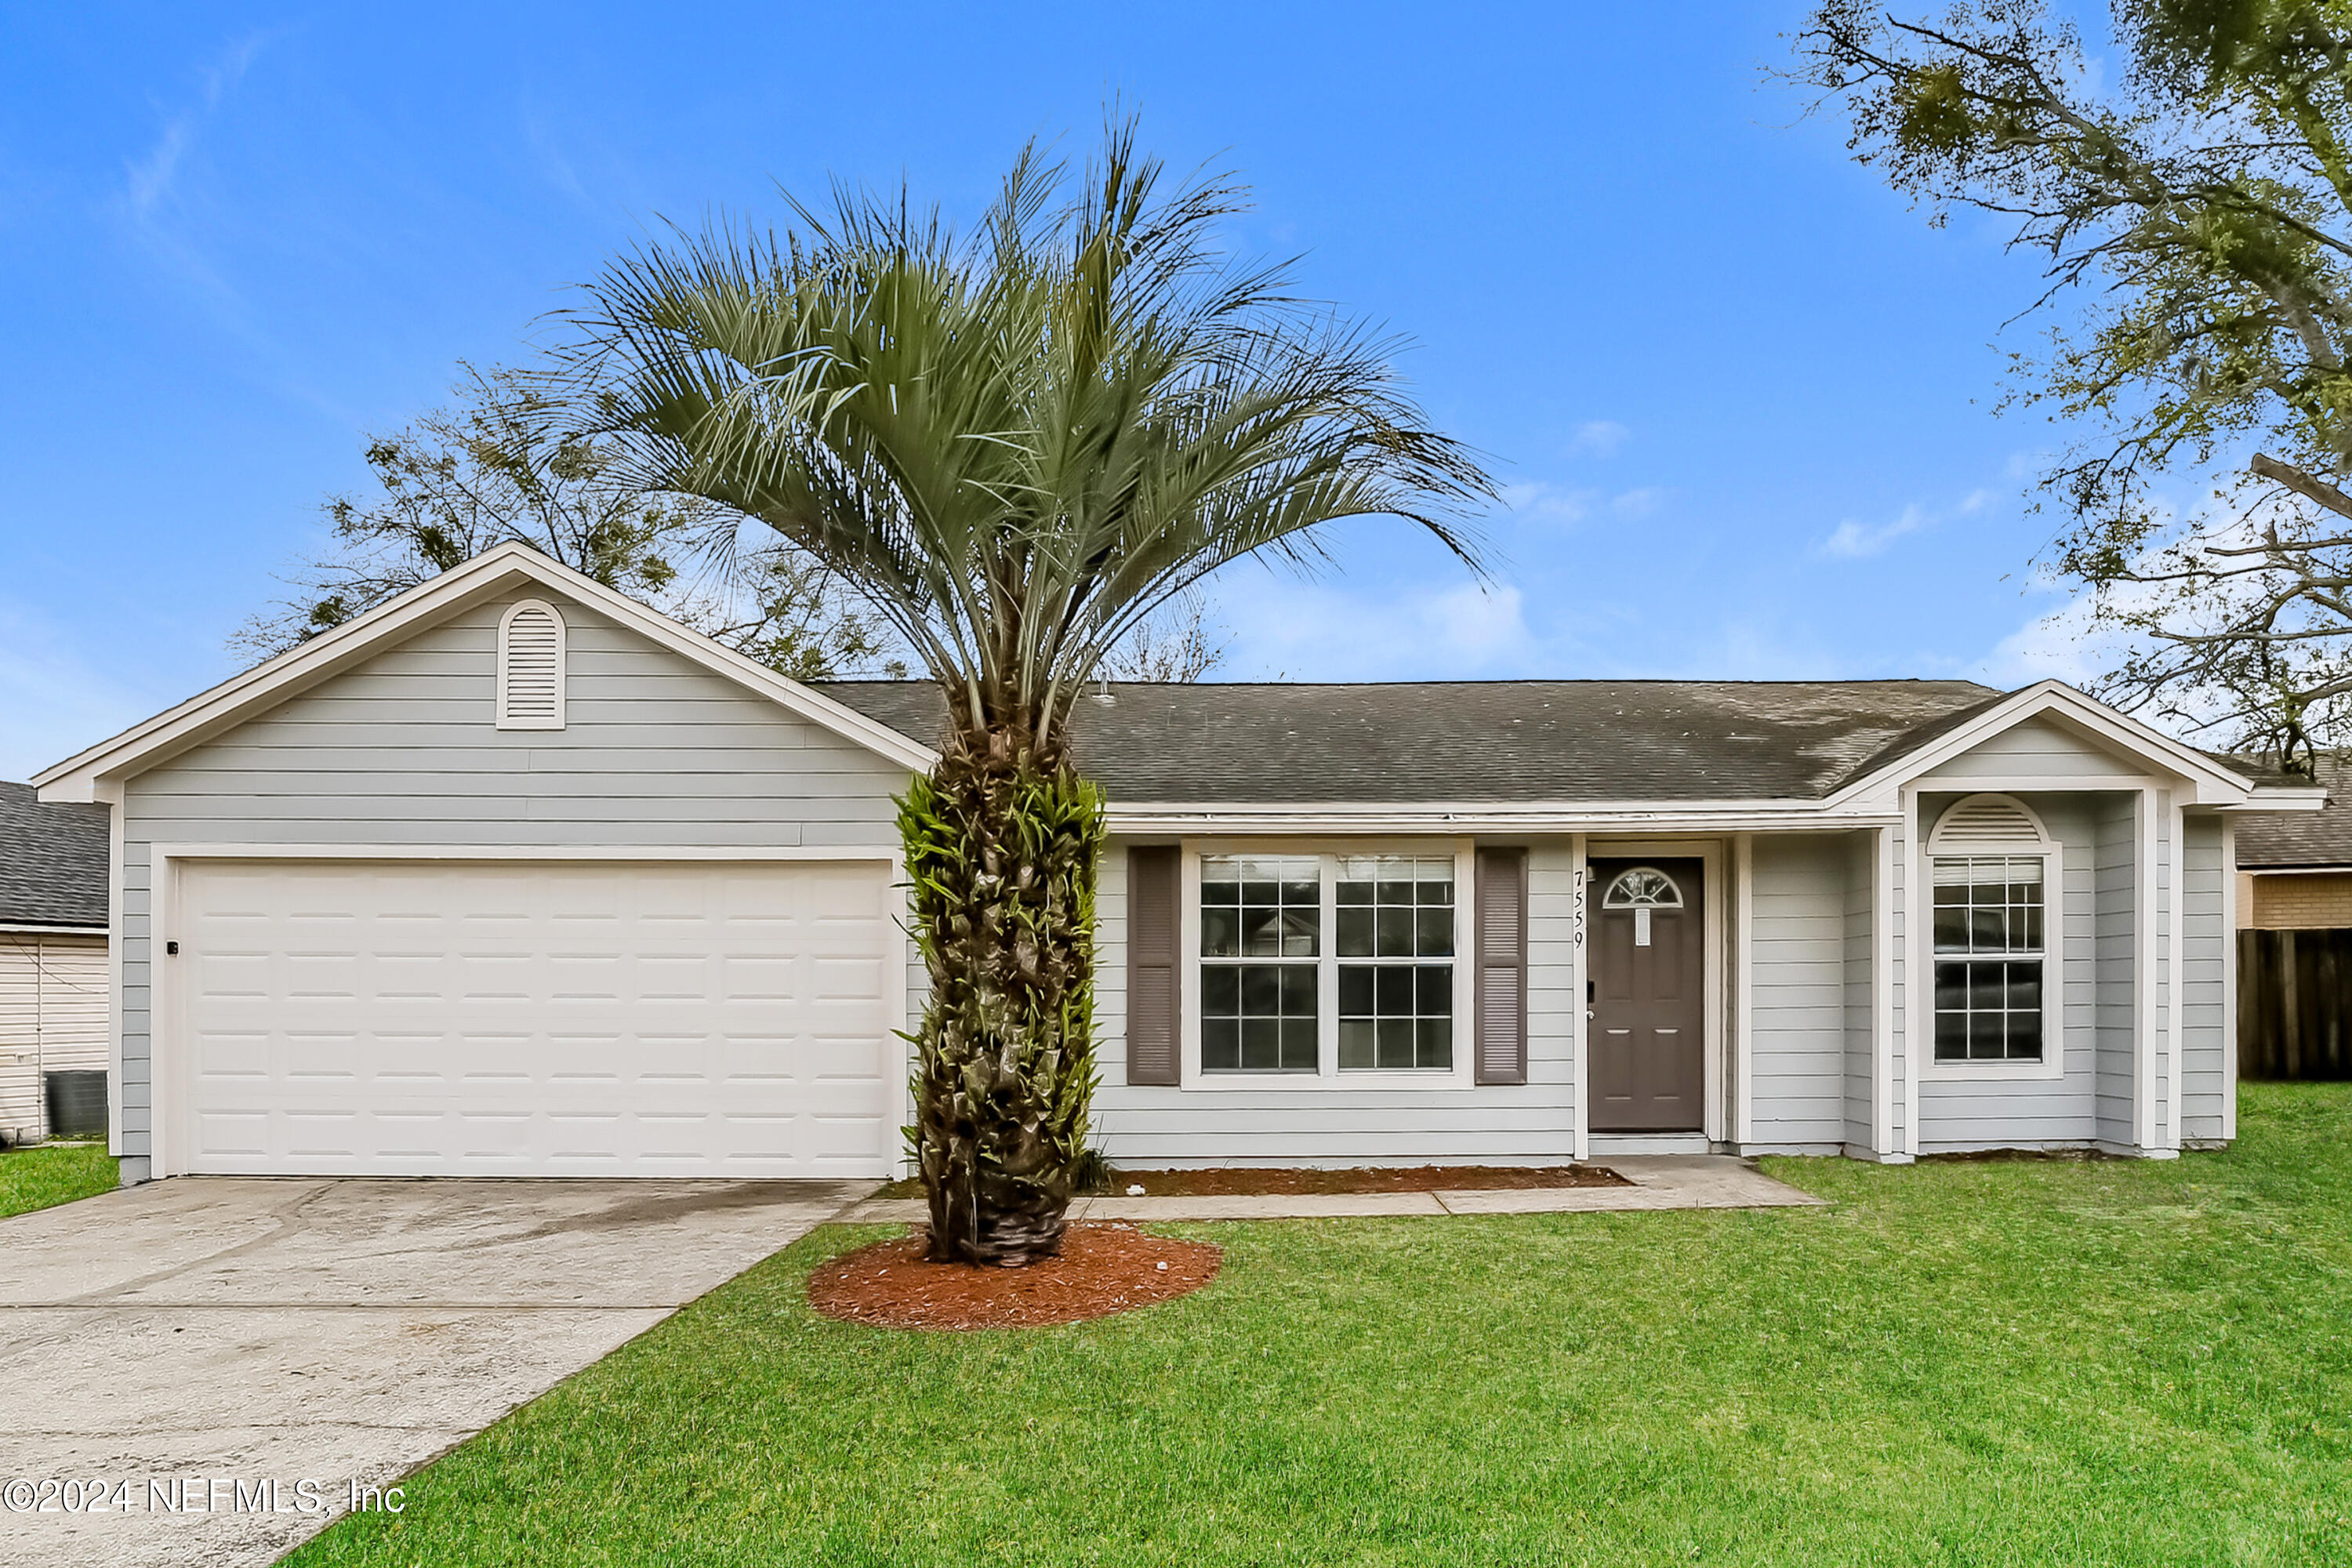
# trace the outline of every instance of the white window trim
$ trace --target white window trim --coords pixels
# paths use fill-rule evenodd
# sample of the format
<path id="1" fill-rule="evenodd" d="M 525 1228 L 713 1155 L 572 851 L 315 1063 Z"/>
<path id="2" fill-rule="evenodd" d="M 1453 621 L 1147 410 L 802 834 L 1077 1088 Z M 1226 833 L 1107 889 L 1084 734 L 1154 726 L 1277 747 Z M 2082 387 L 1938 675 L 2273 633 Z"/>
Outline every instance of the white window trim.
<path id="1" fill-rule="evenodd" d="M 1997 797 L 2018 807 L 2043 836 L 2042 840 L 1942 846 L 1935 830 L 1926 836 L 1917 868 L 1920 996 L 1918 1055 L 1922 1078 L 1927 1081 L 2047 1081 L 2063 1079 L 2067 994 L 2065 988 L 2066 909 L 2063 848 L 2029 805 L 2006 795 Z M 1939 858 L 2040 858 L 2044 889 L 2042 969 L 2042 1058 L 2038 1061 L 1941 1060 L 1935 1054 L 1934 972 L 1940 956 L 1934 948 L 1934 864 Z M 1937 828 L 1967 802 L 1979 797 L 1973 795 L 1955 802 L 1937 818 Z"/>
<path id="2" fill-rule="evenodd" d="M 1475 1089 L 1475 986 L 1470 983 L 1475 936 L 1475 847 L 1472 839 L 1210 839 L 1183 841 L 1180 859 L 1181 1089 L 1212 1092 L 1315 1092 L 1380 1089 L 1425 1091 Z M 1321 914 L 1318 960 L 1318 1068 L 1315 1073 L 1204 1072 L 1202 1067 L 1201 942 L 1200 900 L 1202 858 L 1223 855 L 1347 857 L 1378 855 L 1433 857 L 1450 854 L 1454 863 L 1455 899 L 1454 1062 L 1449 1069 L 1339 1070 L 1338 1065 L 1338 958 L 1334 950 L 1336 881 L 1328 874 L 1321 877 Z"/>
<path id="3" fill-rule="evenodd" d="M 530 597 L 509 605 L 499 617 L 495 650 L 496 670 L 496 727 L 504 731 L 557 731 L 566 728 L 566 701 L 568 680 L 568 626 L 554 604 Z M 516 616 L 529 610 L 541 611 L 551 617 L 555 628 L 554 651 L 554 696 L 552 715 L 547 718 L 516 718 L 509 711 L 509 629 Z"/>

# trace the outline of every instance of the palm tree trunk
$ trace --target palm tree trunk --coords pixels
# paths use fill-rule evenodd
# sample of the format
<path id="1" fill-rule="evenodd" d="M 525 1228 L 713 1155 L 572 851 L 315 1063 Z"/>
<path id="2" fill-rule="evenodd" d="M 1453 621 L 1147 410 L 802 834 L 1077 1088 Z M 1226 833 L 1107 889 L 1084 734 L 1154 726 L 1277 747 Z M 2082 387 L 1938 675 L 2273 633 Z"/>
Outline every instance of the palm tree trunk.
<path id="1" fill-rule="evenodd" d="M 913 890 L 917 938 L 929 971 L 930 991 L 919 1034 L 912 1144 L 929 1199 L 931 1259 L 1016 1267 L 1055 1253 L 1061 1243 L 1075 1164 L 1087 1144 L 1094 1077 L 1091 1032 L 1093 910 L 1097 858 L 1105 835 L 1101 796 L 1055 749 L 1045 755 L 1001 729 L 978 735 L 953 734 L 935 772 L 914 784 L 901 803 L 900 824 Z"/>

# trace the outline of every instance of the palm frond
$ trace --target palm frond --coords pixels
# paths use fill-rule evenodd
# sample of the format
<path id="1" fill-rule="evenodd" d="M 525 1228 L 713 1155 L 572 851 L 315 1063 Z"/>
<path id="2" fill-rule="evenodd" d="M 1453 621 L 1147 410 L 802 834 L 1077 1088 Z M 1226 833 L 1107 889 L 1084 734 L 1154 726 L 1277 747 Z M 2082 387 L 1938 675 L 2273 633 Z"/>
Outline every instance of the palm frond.
<path id="1" fill-rule="evenodd" d="M 953 696 L 958 724 L 977 734 L 1004 726 L 1052 745 L 1071 697 L 1117 643 L 1158 607 L 1234 559 L 1267 552 L 1306 568 L 1320 563 L 1326 524 L 1381 513 L 1411 520 L 1476 570 L 1475 510 L 1495 493 L 1475 453 L 1431 428 L 1390 368 L 1398 344 L 1294 295 L 1288 266 L 1236 263 L 1216 243 L 1244 194 L 1222 175 L 1173 182 L 1120 123 L 1081 173 L 1027 146 L 969 236 L 908 202 L 837 187 L 825 212 L 793 200 L 793 228 L 783 235 L 718 223 L 638 247 L 587 286 L 562 354 L 566 406 L 622 453 L 645 488 L 700 497 L 761 521 L 856 586 Z"/>

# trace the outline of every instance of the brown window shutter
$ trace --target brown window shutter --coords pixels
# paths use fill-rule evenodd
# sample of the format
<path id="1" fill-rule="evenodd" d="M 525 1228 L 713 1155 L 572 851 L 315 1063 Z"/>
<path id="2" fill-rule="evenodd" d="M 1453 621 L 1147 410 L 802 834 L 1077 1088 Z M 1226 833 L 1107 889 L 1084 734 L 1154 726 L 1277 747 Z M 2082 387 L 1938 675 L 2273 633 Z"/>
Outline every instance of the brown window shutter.
<path id="1" fill-rule="evenodd" d="M 1475 959 L 1476 1007 L 1475 1020 L 1475 1081 L 1483 1085 L 1516 1085 L 1527 1083 L 1527 854 L 1522 848 L 1481 848 L 1475 855 Z"/>
<path id="2" fill-rule="evenodd" d="M 1131 1085 L 1174 1086 L 1181 1082 L 1179 1049 L 1179 852 L 1176 847 L 1148 847 L 1129 849 L 1127 927 L 1128 978 L 1127 1082 Z"/>

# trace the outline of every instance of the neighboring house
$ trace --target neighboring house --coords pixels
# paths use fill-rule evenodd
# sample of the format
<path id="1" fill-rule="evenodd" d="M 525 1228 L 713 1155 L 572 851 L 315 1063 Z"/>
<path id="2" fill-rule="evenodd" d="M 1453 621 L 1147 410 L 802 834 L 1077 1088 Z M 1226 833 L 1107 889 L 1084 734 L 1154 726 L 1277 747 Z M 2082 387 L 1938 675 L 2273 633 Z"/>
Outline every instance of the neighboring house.
<path id="1" fill-rule="evenodd" d="M 1347 686 L 1116 686 L 1079 702 L 1073 746 L 1112 802 L 1098 906 L 1098 1140 L 1115 1161 L 1141 1165 L 1556 1162 L 1640 1149 L 1840 1152 L 1879 1161 L 2007 1145 L 2168 1155 L 2233 1135 L 2231 820 L 2245 810 L 2315 808 L 2319 792 L 2229 767 L 2053 682 L 2006 694 L 1962 682 L 1568 682 Z M 504 546 L 39 775 L 44 798 L 114 803 L 121 952 L 116 1144 L 128 1180 L 183 1172 L 850 1176 L 898 1169 L 921 965 L 907 934 L 893 796 L 930 761 L 940 699 L 924 684 L 798 685 L 518 546 Z"/>
<path id="2" fill-rule="evenodd" d="M 2328 792 L 2326 805 L 2316 812 L 2250 813 L 2238 824 L 2238 964 L 2242 984 L 2237 1010 L 2241 1068 L 2249 1078 L 2340 1079 L 2352 1077 L 2352 765 L 2329 756 L 2317 763 L 2316 782 Z"/>
<path id="3" fill-rule="evenodd" d="M 2326 805 L 2318 811 L 2249 814 L 2239 822 L 2237 836 L 2239 880 L 2238 923 L 2242 928 L 2274 930 L 2352 929 L 2352 763 L 2328 756 L 2317 763 L 2317 784 L 2328 793 Z"/>
<path id="4" fill-rule="evenodd" d="M 39 804 L 30 785 L 0 782 L 0 1142 L 36 1141 L 49 1132 L 43 1080 L 47 1072 L 104 1070 L 110 1064 L 110 983 L 109 973 L 108 812 L 102 805 Z"/>

